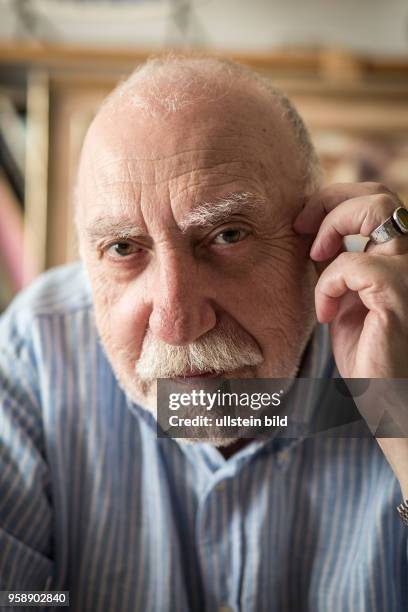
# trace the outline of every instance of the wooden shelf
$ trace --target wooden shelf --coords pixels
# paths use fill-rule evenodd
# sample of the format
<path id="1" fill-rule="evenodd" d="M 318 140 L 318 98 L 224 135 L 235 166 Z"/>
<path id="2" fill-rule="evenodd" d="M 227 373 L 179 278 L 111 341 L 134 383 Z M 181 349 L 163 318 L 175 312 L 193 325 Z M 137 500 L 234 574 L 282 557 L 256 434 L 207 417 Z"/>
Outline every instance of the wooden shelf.
<path id="1" fill-rule="evenodd" d="M 408 57 L 380 57 L 364 55 L 356 55 L 340 49 L 304 49 L 284 48 L 274 50 L 267 54 L 254 54 L 238 52 L 209 52 L 214 54 L 231 58 L 254 67 L 259 70 L 284 71 L 290 74 L 313 74 L 322 78 L 330 78 L 334 76 L 343 80 L 350 80 L 350 73 L 354 80 L 368 78 L 408 80 Z M 93 70 L 119 70 L 128 69 L 152 55 L 159 55 L 165 51 L 158 49 L 138 49 L 83 46 L 21 42 L 4 42 L 0 42 L 0 64 L 14 64 L 46 67 L 47 68 L 86 68 L 91 66 Z M 193 52 L 209 53 L 206 49 L 198 50 L 194 48 Z"/>
<path id="2" fill-rule="evenodd" d="M 75 235 L 72 221 L 71 196 L 81 144 L 87 127 L 103 98 L 121 78 L 152 54 L 159 55 L 160 51 L 69 46 L 1 42 L 0 47 L 0 71 L 11 75 L 22 73 L 27 84 L 27 97 L 30 103 L 28 120 L 35 140 L 27 165 L 27 218 L 35 226 L 37 259 L 43 268 L 69 261 L 76 257 Z M 339 49 L 280 49 L 267 54 L 220 53 L 216 54 L 237 60 L 268 76 L 291 97 L 314 135 L 333 176 L 352 178 L 355 166 L 354 156 L 358 148 L 390 147 L 390 151 L 408 149 L 408 58 L 376 57 L 354 55 Z M 344 135 L 344 158 L 329 145 L 325 135 L 336 140 L 339 149 Z M 406 193 L 408 186 L 408 178 L 401 188 Z"/>

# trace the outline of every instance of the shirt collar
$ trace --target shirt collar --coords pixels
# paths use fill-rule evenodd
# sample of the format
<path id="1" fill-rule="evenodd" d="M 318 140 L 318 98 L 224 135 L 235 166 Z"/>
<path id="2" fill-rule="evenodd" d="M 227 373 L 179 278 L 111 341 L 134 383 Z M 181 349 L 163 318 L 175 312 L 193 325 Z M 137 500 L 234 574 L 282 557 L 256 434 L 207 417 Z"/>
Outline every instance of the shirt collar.
<path id="1" fill-rule="evenodd" d="M 331 345 L 330 333 L 327 325 L 317 325 L 306 348 L 298 374 L 297 379 L 303 379 L 294 387 L 290 398 L 288 420 L 290 419 L 293 425 L 299 425 L 299 431 L 307 429 L 315 410 L 319 406 L 322 395 L 322 388 L 321 379 L 332 378 L 335 367 Z"/>

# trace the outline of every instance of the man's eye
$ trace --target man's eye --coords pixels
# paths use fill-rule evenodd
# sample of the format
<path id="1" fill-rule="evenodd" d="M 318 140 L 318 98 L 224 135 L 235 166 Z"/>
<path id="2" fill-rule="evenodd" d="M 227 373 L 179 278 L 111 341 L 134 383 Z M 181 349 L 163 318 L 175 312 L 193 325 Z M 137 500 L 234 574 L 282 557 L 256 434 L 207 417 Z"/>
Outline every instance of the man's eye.
<path id="1" fill-rule="evenodd" d="M 120 242 L 110 245 L 107 249 L 107 253 L 112 257 L 124 257 L 129 256 L 141 251 L 140 247 L 134 244 L 126 242 Z"/>
<path id="2" fill-rule="evenodd" d="M 244 230 L 238 229 L 232 229 L 230 230 L 226 230 L 218 234 L 215 238 L 213 242 L 219 245 L 225 245 L 237 243 L 245 238 L 247 234 Z"/>

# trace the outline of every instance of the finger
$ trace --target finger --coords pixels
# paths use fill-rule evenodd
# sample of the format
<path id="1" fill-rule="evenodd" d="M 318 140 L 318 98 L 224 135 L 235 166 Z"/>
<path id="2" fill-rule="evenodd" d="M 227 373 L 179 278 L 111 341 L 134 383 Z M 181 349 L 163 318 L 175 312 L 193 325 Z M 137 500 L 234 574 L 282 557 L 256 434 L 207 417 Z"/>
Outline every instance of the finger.
<path id="1" fill-rule="evenodd" d="M 368 242 L 365 247 L 364 252 L 372 254 L 389 254 L 400 255 L 407 254 L 408 250 L 408 236 L 404 235 L 393 238 L 388 241 L 383 243 L 377 244 L 371 241 Z"/>
<path id="2" fill-rule="evenodd" d="M 357 292 L 364 306 L 369 310 L 384 313 L 395 313 L 403 320 L 408 296 L 408 287 L 404 268 L 405 262 L 401 262 L 399 256 L 392 257 L 379 255 L 374 257 L 365 253 L 342 253 L 327 267 L 318 280 L 315 290 L 316 313 L 318 320 L 322 323 L 329 323 L 334 319 L 338 312 L 342 297 L 349 291 Z"/>
<path id="3" fill-rule="evenodd" d="M 321 224 L 309 255 L 316 261 L 322 261 L 335 255 L 340 250 L 344 236 L 358 234 L 368 237 L 372 231 L 385 221 L 394 211 L 397 205 L 395 198 L 390 194 L 376 194 L 378 195 L 356 197 L 343 202 L 327 214 Z M 391 241 L 387 245 L 387 252 L 394 253 Z M 408 241 L 406 241 L 406 248 L 408 251 Z"/>
<path id="4" fill-rule="evenodd" d="M 383 194 L 394 195 L 387 187 L 379 183 L 371 182 L 362 182 L 358 183 L 342 183 L 332 184 L 313 194 L 297 217 L 294 222 L 294 228 L 298 233 L 305 234 L 316 234 L 322 221 L 327 214 L 342 202 L 354 198 Z"/>
<path id="5" fill-rule="evenodd" d="M 368 309 L 363 304 L 357 292 L 349 291 L 341 298 L 335 319 L 331 323 L 331 328 L 334 333 L 332 337 L 333 339 L 333 348 L 336 349 L 339 345 L 344 346 L 351 342 L 351 343 L 356 346 L 364 320 L 368 313 Z"/>

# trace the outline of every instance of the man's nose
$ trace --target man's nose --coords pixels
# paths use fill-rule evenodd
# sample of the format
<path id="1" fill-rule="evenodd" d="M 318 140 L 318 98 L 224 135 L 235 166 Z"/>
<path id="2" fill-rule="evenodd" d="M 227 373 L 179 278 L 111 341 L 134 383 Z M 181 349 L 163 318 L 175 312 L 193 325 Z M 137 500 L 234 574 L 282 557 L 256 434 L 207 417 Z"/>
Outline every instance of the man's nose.
<path id="1" fill-rule="evenodd" d="M 183 345 L 191 343 L 216 326 L 216 315 L 209 291 L 209 283 L 200 272 L 198 262 L 185 254 L 172 252 L 158 258 L 156 272 L 153 285 L 152 310 L 149 321 L 149 326 L 153 334 L 164 342 L 174 345 Z"/>

